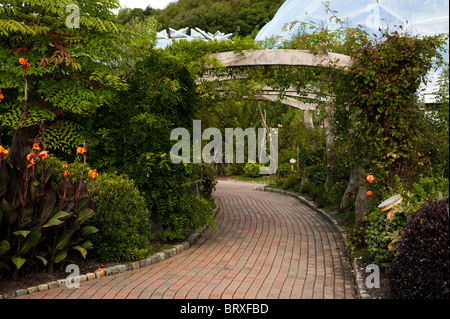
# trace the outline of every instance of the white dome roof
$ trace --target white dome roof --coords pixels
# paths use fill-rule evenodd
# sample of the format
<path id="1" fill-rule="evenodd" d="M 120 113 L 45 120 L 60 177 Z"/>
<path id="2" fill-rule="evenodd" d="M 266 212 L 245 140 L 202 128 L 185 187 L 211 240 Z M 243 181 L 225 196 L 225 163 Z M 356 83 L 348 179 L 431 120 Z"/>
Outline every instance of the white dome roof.
<path id="1" fill-rule="evenodd" d="M 351 26 L 361 25 L 368 28 L 370 31 L 377 32 L 379 27 L 385 28 L 386 26 L 401 25 L 407 30 L 414 34 L 421 35 L 431 35 L 449 32 L 449 0 L 330 0 L 330 9 L 338 11 L 337 15 L 341 20 L 348 21 Z M 300 21 L 304 22 L 313 21 L 317 22 L 321 21 L 329 24 L 329 16 L 321 0 L 287 0 L 279 9 L 273 19 L 262 28 L 255 38 L 257 40 L 262 40 L 276 36 L 280 36 L 285 39 L 290 39 L 293 33 L 291 32 L 282 30 L 285 24 L 295 21 Z M 332 29 L 332 25 L 328 25 Z"/>
<path id="2" fill-rule="evenodd" d="M 380 33 L 377 29 L 402 25 L 403 29 L 414 35 L 432 35 L 444 33 L 449 33 L 449 0 L 443 0 L 329 0 L 329 9 L 338 11 L 337 17 L 355 27 L 361 25 L 368 29 L 369 34 Z M 269 38 L 279 37 L 278 41 L 289 40 L 297 32 L 297 28 L 283 30 L 286 25 L 294 21 L 324 23 L 332 30 L 338 26 L 332 25 L 329 20 L 330 16 L 327 12 L 322 0 L 286 0 L 276 13 L 273 19 L 264 26 L 256 36 L 254 40 L 262 41 Z M 436 91 L 437 72 L 429 74 L 429 82 L 422 94 L 426 102 L 434 102 L 434 97 L 432 93 Z M 448 63 L 448 51 L 444 56 L 444 60 Z"/>

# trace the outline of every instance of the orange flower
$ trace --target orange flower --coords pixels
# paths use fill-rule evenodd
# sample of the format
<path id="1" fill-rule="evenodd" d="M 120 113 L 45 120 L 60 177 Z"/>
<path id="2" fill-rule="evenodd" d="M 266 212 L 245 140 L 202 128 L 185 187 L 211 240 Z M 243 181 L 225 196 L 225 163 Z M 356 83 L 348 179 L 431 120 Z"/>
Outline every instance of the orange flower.
<path id="1" fill-rule="evenodd" d="M 88 173 L 88 175 L 89 175 L 94 179 L 96 179 L 98 176 L 98 174 L 95 168 L 94 170 L 90 170 Z"/>
<path id="2" fill-rule="evenodd" d="M 374 181 L 375 177 L 372 175 L 368 175 L 366 179 L 369 183 L 372 183 Z"/>
<path id="3" fill-rule="evenodd" d="M 84 154 L 86 151 L 83 147 L 77 147 L 77 154 Z"/>
<path id="4" fill-rule="evenodd" d="M 23 65 L 24 65 L 25 69 L 27 69 L 31 66 L 30 65 L 27 61 L 29 59 L 19 58 L 19 62 Z"/>
<path id="5" fill-rule="evenodd" d="M 61 166 L 66 169 L 68 168 L 68 165 L 69 164 L 65 163 Z"/>
<path id="6" fill-rule="evenodd" d="M 367 196 L 369 196 L 373 195 L 373 191 L 368 191 L 367 194 Z"/>
<path id="7" fill-rule="evenodd" d="M 34 159 L 36 158 L 36 156 L 34 152 L 30 152 L 27 156 L 27 160 L 30 162 L 35 160 Z"/>
<path id="8" fill-rule="evenodd" d="M 36 143 L 33 144 L 33 149 L 39 151 L 40 149 L 39 145 Z"/>
<path id="9" fill-rule="evenodd" d="M 68 170 L 65 170 L 64 175 L 65 177 L 71 174 Z"/>
<path id="10" fill-rule="evenodd" d="M 39 154 L 40 158 L 43 159 L 47 158 L 48 154 L 48 151 L 41 151 Z"/>
<path id="11" fill-rule="evenodd" d="M 4 148 L 4 147 L 0 145 L 0 158 L 3 158 L 8 156 L 9 152 L 9 151 Z"/>
<path id="12" fill-rule="evenodd" d="M 0 103 L 3 98 L 4 100 L 4 96 L 1 92 L 0 95 Z"/>
<path id="13" fill-rule="evenodd" d="M 35 165 L 36 163 L 35 164 L 35 159 L 33 158 L 29 161 L 29 165 L 28 163 L 27 168 L 29 168 Z"/>

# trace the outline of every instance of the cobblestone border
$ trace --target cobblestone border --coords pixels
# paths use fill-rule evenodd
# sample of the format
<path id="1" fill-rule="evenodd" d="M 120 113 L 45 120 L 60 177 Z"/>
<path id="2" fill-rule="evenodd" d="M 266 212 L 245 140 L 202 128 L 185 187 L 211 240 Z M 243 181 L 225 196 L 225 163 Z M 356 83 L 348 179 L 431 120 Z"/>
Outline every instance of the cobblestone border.
<path id="1" fill-rule="evenodd" d="M 315 211 L 319 213 L 326 219 L 332 223 L 339 232 L 343 240 L 345 245 L 347 245 L 347 235 L 344 230 L 336 221 L 332 216 L 325 211 L 315 206 L 313 202 L 298 194 L 279 189 L 267 188 L 263 186 L 256 186 L 255 189 L 261 191 L 266 191 L 280 194 L 296 198 L 302 203 Z M 368 299 L 369 297 L 365 288 L 364 279 L 363 281 L 364 275 L 357 265 L 357 261 L 355 257 L 351 262 L 352 272 L 354 276 L 355 282 L 355 288 L 356 294 L 358 299 Z"/>
<path id="2" fill-rule="evenodd" d="M 161 261 L 172 257 L 193 246 L 195 242 L 199 239 L 208 228 L 209 224 L 206 224 L 201 231 L 197 231 L 191 234 L 186 240 L 179 244 L 173 245 L 173 249 L 167 249 L 151 255 L 144 259 L 132 262 L 102 268 L 103 271 L 99 270 L 81 275 L 79 275 L 78 282 L 82 282 L 89 281 L 112 275 L 126 272 L 152 265 Z M 15 291 L 0 294 L 0 299 L 6 299 L 45 290 L 66 286 L 66 279 L 61 279 L 28 288 L 19 289 Z M 215 217 L 220 208 L 216 200 L 216 207 L 213 211 Z M 76 278 L 74 275 L 70 278 Z"/>

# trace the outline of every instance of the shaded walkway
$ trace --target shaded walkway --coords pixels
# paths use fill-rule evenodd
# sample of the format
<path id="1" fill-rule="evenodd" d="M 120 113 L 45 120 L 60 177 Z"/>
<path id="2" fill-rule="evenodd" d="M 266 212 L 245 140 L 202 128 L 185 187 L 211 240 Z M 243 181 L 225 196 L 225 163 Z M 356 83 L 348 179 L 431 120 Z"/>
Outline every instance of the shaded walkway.
<path id="1" fill-rule="evenodd" d="M 344 248 L 339 234 L 332 225 L 318 214 L 294 198 L 272 193 L 256 191 L 254 184 L 229 181 L 220 181 L 214 196 L 219 200 L 220 209 L 216 217 L 217 233 L 209 230 L 189 249 L 171 258 L 143 268 L 82 283 L 79 289 L 57 288 L 21 296 L 17 298 L 148 298 L 249 298 L 253 299 L 280 298 L 324 298 L 328 299 L 343 298 L 355 298 L 354 283 L 350 265 L 343 254 Z"/>

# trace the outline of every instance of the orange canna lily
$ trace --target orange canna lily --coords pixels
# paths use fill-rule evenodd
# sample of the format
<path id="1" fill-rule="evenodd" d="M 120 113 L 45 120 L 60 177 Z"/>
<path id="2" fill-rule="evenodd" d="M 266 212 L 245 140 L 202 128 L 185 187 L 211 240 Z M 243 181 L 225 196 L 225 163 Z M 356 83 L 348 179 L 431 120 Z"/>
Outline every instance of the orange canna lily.
<path id="1" fill-rule="evenodd" d="M 66 169 L 68 168 L 68 165 L 69 164 L 65 163 L 61 166 Z"/>
<path id="2" fill-rule="evenodd" d="M 65 177 L 71 174 L 68 170 L 65 170 L 64 175 Z"/>
<path id="3" fill-rule="evenodd" d="M 34 160 L 36 157 L 35 153 L 34 152 L 30 152 L 27 156 L 27 160 L 30 162 Z"/>
<path id="4" fill-rule="evenodd" d="M 0 103 L 3 98 L 4 100 L 4 96 L 1 92 L 0 95 Z"/>
<path id="5" fill-rule="evenodd" d="M 30 67 L 30 63 L 27 62 L 27 60 L 29 59 L 19 58 L 19 62 L 24 66 L 26 70 Z"/>
<path id="6" fill-rule="evenodd" d="M 36 163 L 35 164 L 35 159 L 33 158 L 28 162 L 30 162 L 27 166 L 27 168 L 29 168 L 35 165 Z"/>
<path id="7" fill-rule="evenodd" d="M 40 158 L 43 159 L 47 158 L 48 154 L 48 151 L 41 151 L 39 154 Z"/>
<path id="8" fill-rule="evenodd" d="M 90 170 L 88 173 L 88 175 L 89 175 L 94 179 L 96 179 L 98 176 L 97 170 L 95 168 L 94 170 Z"/>
<path id="9" fill-rule="evenodd" d="M 84 154 L 86 151 L 83 147 L 77 147 L 77 154 Z"/>
<path id="10" fill-rule="evenodd" d="M 9 151 L 4 148 L 4 147 L 0 145 L 0 158 L 3 158 L 8 156 L 9 155 Z"/>
<path id="11" fill-rule="evenodd" d="M 40 149 L 39 145 L 36 143 L 33 144 L 33 149 L 39 151 Z"/>

